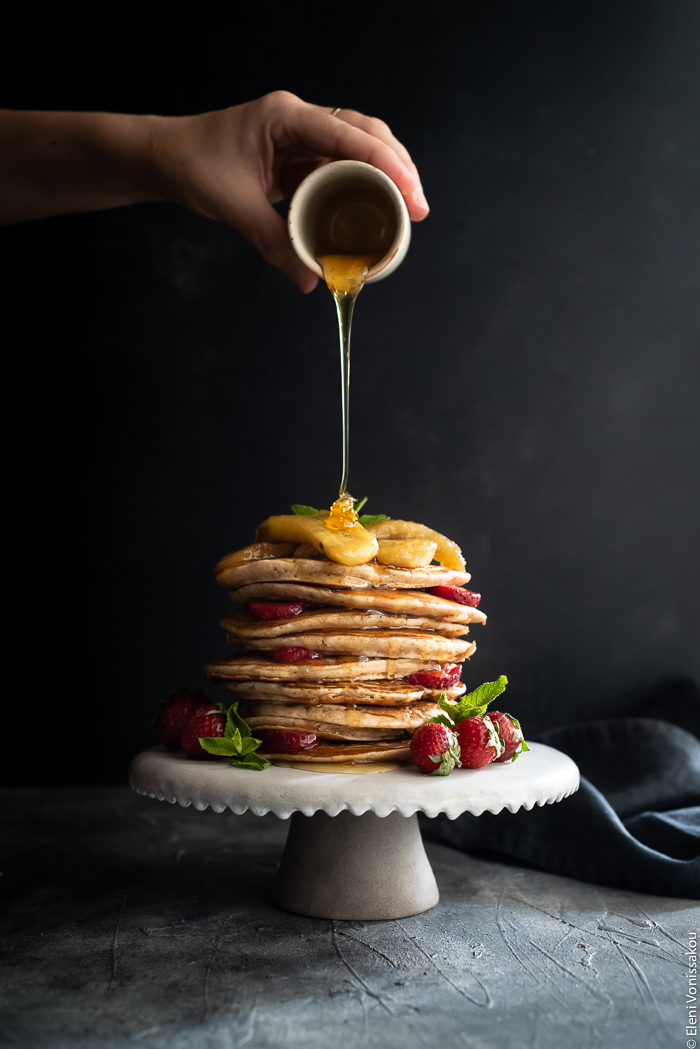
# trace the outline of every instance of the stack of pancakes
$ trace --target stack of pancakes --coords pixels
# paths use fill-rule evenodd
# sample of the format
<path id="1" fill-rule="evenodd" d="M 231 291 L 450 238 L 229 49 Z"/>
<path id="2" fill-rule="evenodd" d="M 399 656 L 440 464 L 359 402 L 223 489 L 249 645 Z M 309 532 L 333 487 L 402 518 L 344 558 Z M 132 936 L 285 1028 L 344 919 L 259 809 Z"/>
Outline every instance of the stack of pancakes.
<path id="1" fill-rule="evenodd" d="M 293 730 L 316 734 L 317 746 L 296 753 L 303 762 L 372 762 L 408 759 L 411 733 L 426 720 L 440 712 L 436 702 L 442 690 L 455 700 L 466 691 L 461 682 L 445 689 L 409 683 L 404 679 L 417 673 L 432 672 L 427 684 L 437 684 L 444 672 L 459 680 L 454 668 L 472 655 L 477 645 L 465 637 L 471 623 L 484 623 L 487 617 L 477 609 L 428 593 L 428 589 L 439 585 L 462 586 L 470 580 L 470 574 L 432 564 L 422 568 L 396 568 L 372 562 L 348 567 L 299 549 L 299 554 L 241 561 L 236 554 L 217 564 L 216 577 L 219 584 L 230 589 L 236 608 L 224 615 L 221 622 L 237 654 L 206 666 L 208 679 L 221 682 L 244 703 L 240 709 L 254 735 L 265 729 Z M 250 601 L 305 602 L 310 606 L 298 615 L 282 619 L 258 619 L 247 609 Z M 275 661 L 273 649 L 301 647 L 323 656 L 294 663 Z M 258 752 L 267 759 L 288 761 L 297 755 L 270 752 L 263 743 Z"/>

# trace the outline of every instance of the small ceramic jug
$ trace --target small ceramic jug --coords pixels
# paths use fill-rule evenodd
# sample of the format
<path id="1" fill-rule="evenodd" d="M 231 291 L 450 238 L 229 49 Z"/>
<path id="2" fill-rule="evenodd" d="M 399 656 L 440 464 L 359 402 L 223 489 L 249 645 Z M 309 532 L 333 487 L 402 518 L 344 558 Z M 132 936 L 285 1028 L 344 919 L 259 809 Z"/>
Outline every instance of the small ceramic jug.
<path id="1" fill-rule="evenodd" d="M 353 242 L 352 215 L 368 215 L 374 229 L 380 228 L 379 241 L 369 248 L 349 248 L 345 251 L 366 250 L 381 254 L 380 259 L 370 268 L 367 283 L 378 281 L 392 273 L 404 259 L 410 242 L 411 226 L 405 202 L 395 183 L 379 169 L 359 161 L 346 160 L 332 162 L 317 169 L 303 180 L 293 195 L 288 212 L 288 228 L 293 247 L 304 264 L 318 276 L 323 277 L 322 269 L 317 259 L 319 223 L 324 223 L 328 215 L 338 214 L 341 220 L 336 223 L 336 232 L 340 228 L 340 244 L 345 234 L 348 246 Z M 344 252 L 343 246 L 324 250 Z"/>

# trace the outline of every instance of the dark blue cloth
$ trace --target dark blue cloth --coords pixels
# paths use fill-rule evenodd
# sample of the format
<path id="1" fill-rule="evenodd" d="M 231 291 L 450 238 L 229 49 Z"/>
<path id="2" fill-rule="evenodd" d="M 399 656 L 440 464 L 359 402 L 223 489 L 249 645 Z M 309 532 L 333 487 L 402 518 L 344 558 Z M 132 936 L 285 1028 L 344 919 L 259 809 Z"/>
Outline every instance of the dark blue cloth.
<path id="1" fill-rule="evenodd" d="M 425 837 L 470 853 L 502 854 L 558 874 L 594 883 L 647 893 L 700 899 L 700 741 L 693 732 L 700 736 L 700 691 L 690 683 L 680 683 L 648 711 L 656 716 L 580 723 L 543 732 L 532 738 L 567 753 L 582 771 L 580 791 L 559 803 L 512 814 L 507 811 L 475 817 L 467 813 L 452 822 L 443 816 L 421 822 Z M 673 708 L 673 699 L 680 691 L 684 700 L 682 708 Z M 669 721 L 681 720 L 684 728 Z"/>

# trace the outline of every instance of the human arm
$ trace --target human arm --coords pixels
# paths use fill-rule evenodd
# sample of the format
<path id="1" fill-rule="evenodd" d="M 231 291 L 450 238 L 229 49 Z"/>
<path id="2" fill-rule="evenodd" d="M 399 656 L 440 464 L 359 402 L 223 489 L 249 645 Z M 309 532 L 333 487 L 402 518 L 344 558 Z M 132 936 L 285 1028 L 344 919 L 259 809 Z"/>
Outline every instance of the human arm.
<path id="1" fill-rule="evenodd" d="M 304 291 L 311 291 L 319 279 L 298 260 L 287 235 L 284 221 L 271 205 L 289 196 L 308 173 L 330 159 L 357 159 L 373 164 L 390 176 L 404 195 L 412 220 L 419 221 L 429 213 L 417 173 L 408 153 L 383 122 L 345 108 L 333 117 L 329 109 L 307 103 L 287 92 L 277 91 L 249 103 L 194 116 L 169 117 L 100 113 L 71 113 L 0 111 L 0 223 L 4 224 L 74 212 L 116 207 L 144 201 L 173 201 L 197 213 L 228 224 L 239 230 L 265 259 L 295 282 Z"/>

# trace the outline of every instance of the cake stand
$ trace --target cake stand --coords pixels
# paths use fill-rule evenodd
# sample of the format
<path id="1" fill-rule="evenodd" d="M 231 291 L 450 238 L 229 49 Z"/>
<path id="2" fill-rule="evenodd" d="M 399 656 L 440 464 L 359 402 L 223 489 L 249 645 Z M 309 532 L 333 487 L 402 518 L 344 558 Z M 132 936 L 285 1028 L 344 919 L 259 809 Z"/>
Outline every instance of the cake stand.
<path id="1" fill-rule="evenodd" d="M 375 774 L 330 774 L 272 766 L 260 772 L 234 769 L 227 760 L 197 761 L 159 746 L 140 753 L 130 765 L 130 786 L 142 795 L 187 807 L 263 815 L 270 812 L 283 819 L 291 818 L 289 834 L 272 890 L 274 901 L 287 910 L 307 916 L 345 920 L 384 920 L 416 915 L 436 905 L 439 895 L 433 872 L 424 849 L 417 820 L 419 810 L 432 818 L 443 812 L 451 820 L 465 812 L 478 815 L 556 803 L 578 790 L 579 770 L 571 759 L 551 747 L 535 743 L 513 763 L 493 764 L 477 770 L 455 769 L 449 777 L 424 775 L 412 766 Z"/>

